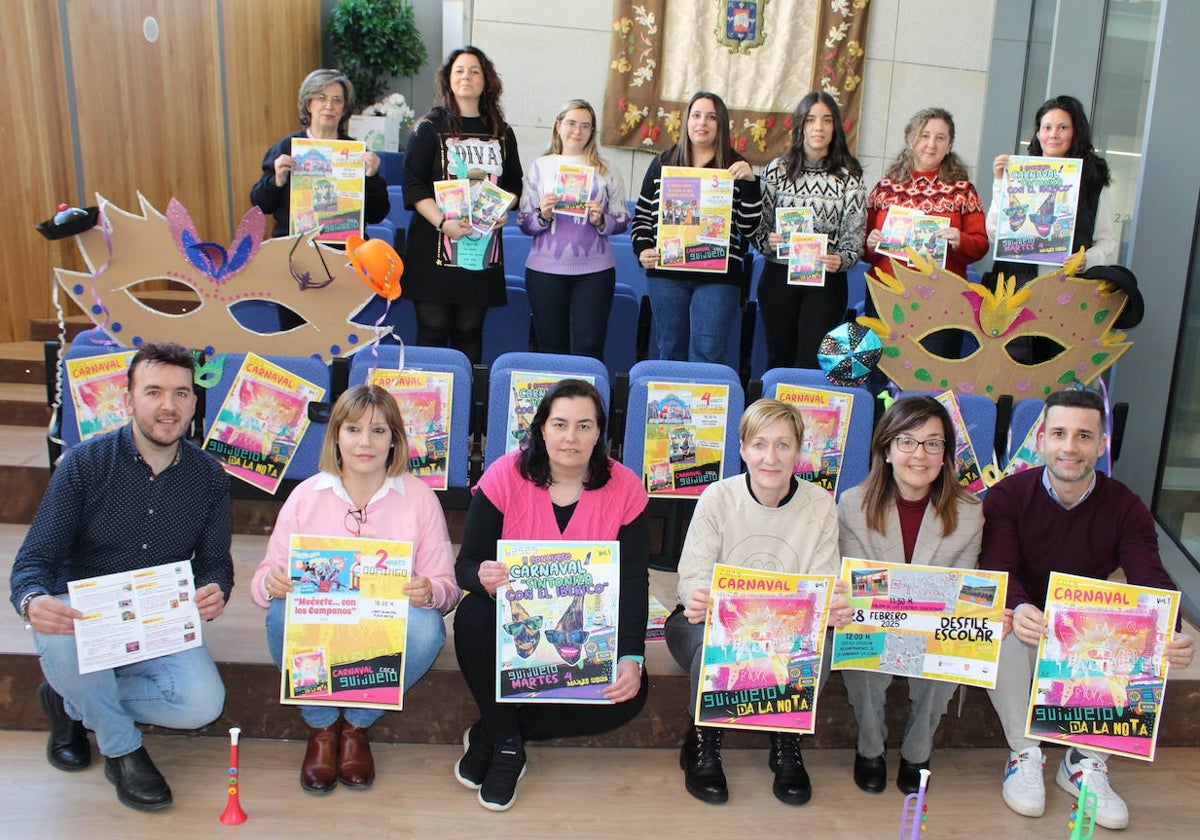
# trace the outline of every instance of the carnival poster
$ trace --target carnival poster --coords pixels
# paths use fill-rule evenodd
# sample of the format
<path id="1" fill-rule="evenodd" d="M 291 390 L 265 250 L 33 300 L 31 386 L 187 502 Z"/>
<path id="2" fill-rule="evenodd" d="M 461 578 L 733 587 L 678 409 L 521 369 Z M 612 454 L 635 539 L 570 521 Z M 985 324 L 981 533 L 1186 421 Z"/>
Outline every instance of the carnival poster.
<path id="1" fill-rule="evenodd" d="M 564 379 L 579 379 L 594 385 L 594 376 L 562 373 L 512 371 L 510 379 L 508 422 L 505 438 L 505 453 L 511 452 L 522 447 L 534 416 L 543 398 L 556 383 Z"/>
<path id="2" fill-rule="evenodd" d="M 723 273 L 727 270 L 729 246 L 732 230 L 733 178 L 726 170 L 667 166 L 662 168 L 658 230 L 659 269 Z"/>
<path id="3" fill-rule="evenodd" d="M 292 142 L 293 165 L 290 177 L 290 236 L 319 229 L 316 240 L 326 242 L 346 242 L 351 234 L 360 234 L 362 230 L 365 193 L 364 143 L 356 140 L 329 140 L 294 138 Z"/>
<path id="4" fill-rule="evenodd" d="M 817 694 L 833 579 L 827 576 L 802 575 L 746 569 L 718 564 L 714 567 L 694 722 L 700 725 L 793 732 L 802 735 L 814 732 Z"/>
<path id="5" fill-rule="evenodd" d="M 434 182 L 434 193 L 436 203 L 445 220 L 456 220 L 462 218 L 469 218 L 471 202 L 470 191 L 470 181 L 466 179 L 452 179 Z"/>
<path id="6" fill-rule="evenodd" d="M 448 485 L 448 465 L 452 443 L 451 428 L 453 381 L 454 374 L 450 372 L 376 369 L 371 372 L 369 382 L 385 389 L 396 399 L 403 420 L 409 448 L 407 471 L 434 490 L 445 490 Z"/>
<path id="7" fill-rule="evenodd" d="M 775 232 L 781 236 L 783 241 L 776 246 L 776 257 L 783 262 L 788 259 L 790 238 L 792 233 L 813 233 L 812 224 L 813 213 L 811 207 L 775 207 Z"/>
<path id="8" fill-rule="evenodd" d="M 403 705 L 403 669 L 409 605 L 404 589 L 412 575 L 412 543 L 371 538 L 292 535 L 288 562 L 293 591 L 287 595 L 281 680 L 281 703 L 290 704 L 374 708 L 401 710 Z"/>
<path id="9" fill-rule="evenodd" d="M 986 490 L 979 461 L 974 450 L 956 395 L 953 391 L 946 391 L 934 397 L 945 407 L 951 418 L 956 438 L 956 449 L 954 456 L 956 475 L 960 484 L 973 494 L 980 495 Z"/>
<path id="10" fill-rule="evenodd" d="M 497 559 L 508 567 L 509 582 L 497 590 L 496 696 L 497 702 L 611 703 L 603 695 L 616 678 L 620 574 L 620 549 L 617 541 L 502 541 L 497 542 Z"/>
<path id="11" fill-rule="evenodd" d="M 118 352 L 65 360 L 67 381 L 75 411 L 80 442 L 120 427 L 129 422 L 130 416 L 126 409 L 124 397 L 127 391 L 127 372 L 135 351 Z"/>
<path id="12" fill-rule="evenodd" d="M 790 237 L 787 277 L 787 285 L 821 287 L 825 286 L 825 264 L 818 258 L 826 254 L 827 244 L 827 235 L 823 233 L 805 233 L 793 232 Z"/>
<path id="13" fill-rule="evenodd" d="M 276 491 L 309 425 L 308 404 L 323 399 L 324 389 L 252 353 L 248 352 L 204 441 L 203 449 L 217 458 L 230 475 L 272 494 Z"/>
<path id="14" fill-rule="evenodd" d="M 471 183 L 471 205 L 470 220 L 475 233 L 481 236 L 489 235 L 512 205 L 517 197 L 487 180 L 478 180 Z"/>
<path id="15" fill-rule="evenodd" d="M 647 415 L 643 461 L 645 485 L 650 496 L 698 496 L 705 487 L 720 480 L 723 474 L 724 450 L 728 418 L 728 385 L 712 384 L 650 382 L 647 387 Z"/>
<path id="16" fill-rule="evenodd" d="M 1083 161 L 1072 158 L 1054 158 L 1035 156 L 1009 156 L 1001 187 L 1000 211 L 993 251 L 994 260 L 1061 266 L 1070 256 L 1075 228 Z"/>
<path id="17" fill-rule="evenodd" d="M 780 383 L 776 387 L 775 398 L 796 407 L 800 412 L 804 425 L 804 439 L 801 443 L 801 455 L 795 471 L 796 477 L 826 489 L 836 499 L 854 398 L 852 394 L 803 386 L 798 386 Z"/>
<path id="18" fill-rule="evenodd" d="M 922 215 L 918 209 L 897 205 L 890 206 L 880 230 L 881 238 L 876 248 L 876 252 L 907 263 L 907 254 L 906 250 L 912 239 L 914 219 Z"/>
<path id="19" fill-rule="evenodd" d="M 1045 614 L 1048 631 L 1040 640 L 1027 727 L 1027 736 L 1153 762 L 1162 712 L 1168 667 L 1166 649 L 1173 636 L 1179 608 L 1179 592 L 1051 572 Z"/>
<path id="20" fill-rule="evenodd" d="M 1042 454 L 1037 447 L 1037 438 L 1043 427 L 1045 415 L 1044 407 L 1037 419 L 1030 428 L 1021 444 L 1006 465 L 1003 473 L 1004 477 L 1010 475 L 1043 465 L 1044 461 Z"/>
<path id="21" fill-rule="evenodd" d="M 992 688 L 996 685 L 1008 573 L 970 569 L 879 562 L 843 557 L 841 577 L 849 586 L 848 599 L 854 611 L 851 623 L 834 630 L 833 669 L 862 670 Z"/>
<path id="22" fill-rule="evenodd" d="M 913 219 L 911 237 L 909 245 L 916 253 L 940 268 L 945 268 L 948 246 L 948 240 L 944 237 L 937 233 L 950 227 L 950 220 L 945 217 L 933 215 L 921 215 Z M 910 265 L 912 260 L 906 260 Z"/>
<path id="23" fill-rule="evenodd" d="M 592 186 L 595 175 L 595 166 L 576 165 L 560 162 L 557 167 L 553 188 L 557 201 L 553 213 L 587 219 L 586 205 L 592 192 Z"/>

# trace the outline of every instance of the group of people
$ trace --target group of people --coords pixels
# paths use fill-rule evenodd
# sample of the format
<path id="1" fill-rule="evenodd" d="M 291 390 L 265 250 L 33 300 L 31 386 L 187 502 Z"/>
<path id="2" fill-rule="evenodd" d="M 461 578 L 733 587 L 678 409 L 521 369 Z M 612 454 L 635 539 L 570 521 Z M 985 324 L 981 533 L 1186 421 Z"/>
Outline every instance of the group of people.
<path id="1" fill-rule="evenodd" d="M 862 258 L 877 272 L 892 273 L 890 258 L 877 250 L 889 208 L 902 207 L 949 219 L 949 224 L 932 235 L 946 240 L 946 269 L 960 276 L 988 252 L 1000 213 L 1001 181 L 1008 154 L 994 159 L 994 192 L 987 212 L 961 158 L 954 152 L 955 126 L 951 113 L 938 107 L 919 110 L 905 125 L 903 149 L 868 194 L 861 166 L 849 150 L 839 104 L 819 90 L 804 95 L 791 116 L 789 148 L 758 173 L 731 144 L 729 111 L 720 95 L 697 91 L 684 108 L 678 142 L 649 162 L 631 220 L 621 174 L 599 154 L 597 113 L 581 98 L 566 102 L 554 117 L 548 150 L 523 171 L 514 133 L 504 117 L 501 79 L 489 58 L 476 47 L 453 50 L 437 73 L 435 106 L 415 124 L 406 149 L 403 200 L 414 212 L 407 234 L 403 294 L 414 301 L 420 346 L 452 346 L 479 363 L 486 309 L 507 303 L 503 239 L 496 231 L 482 240 L 466 218 L 445 218 L 436 200 L 435 182 L 451 179 L 487 180 L 517 197 L 518 227 L 533 240 L 524 271 L 538 350 L 602 358 L 616 279 L 616 262 L 609 238 L 629 231 L 633 252 L 645 270 L 659 358 L 720 363 L 739 369 L 736 314 L 747 293 L 752 244 L 766 259 L 757 290 L 769 367 L 818 367 L 817 352 L 823 337 L 843 320 L 848 308 L 848 273 Z M 725 272 L 660 268 L 658 233 L 662 166 L 725 169 L 733 179 L 732 223 Z M 1087 249 L 1082 268 L 1113 264 L 1117 257 L 1106 161 L 1095 152 L 1084 106 L 1072 96 L 1056 96 L 1039 107 L 1029 155 L 1083 159 L 1082 183 L 1072 250 Z M 317 70 L 301 84 L 298 107 L 302 129 L 276 143 L 264 156 L 262 178 L 251 191 L 251 202 L 275 217 L 273 236 L 287 235 L 292 140 L 297 137 L 349 139 L 345 130 L 355 102 L 352 83 L 336 70 Z M 790 285 L 775 216 L 783 208 L 810 208 L 813 232 L 827 236 L 823 286 Z M 556 173 L 562 165 L 593 168 L 584 214 L 557 213 Z M 364 217 L 369 224 L 388 215 L 388 197 L 377 154 L 366 152 Z M 922 344 L 934 355 L 957 359 L 964 351 L 961 332 L 949 329 L 927 335 Z M 1000 262 L 993 271 L 1026 283 L 1038 273 L 1034 265 Z M 868 295 L 866 314 L 876 314 Z"/>
<path id="2" fill-rule="evenodd" d="M 316 475 L 300 483 L 283 503 L 264 558 L 249 584 L 252 601 L 266 609 L 266 641 L 281 669 L 290 537 L 299 534 L 410 541 L 414 567 L 405 591 L 410 604 L 402 683 L 407 690 L 428 671 L 445 641 L 444 615 L 453 610 L 456 657 L 479 712 L 452 773 L 489 810 L 511 808 L 526 767 L 526 742 L 611 731 L 636 717 L 650 690 L 644 665 L 648 594 L 647 494 L 641 477 L 607 455 L 605 404 L 593 384 L 568 378 L 551 387 L 535 413 L 523 448 L 492 463 L 473 492 L 457 560 L 436 494 L 406 472 L 408 440 L 396 400 L 378 385 L 351 386 L 334 403 Z M 803 419 L 795 407 L 769 398 L 756 401 L 739 418 L 739 451 L 747 473 L 710 484 L 698 499 L 678 567 L 678 606 L 666 622 L 666 647 L 691 679 L 690 719 L 696 703 L 713 564 L 837 577 L 842 556 L 889 562 L 990 569 L 1009 573 L 1006 627 L 993 702 L 1012 753 L 1003 776 L 1003 800 L 1017 812 L 1036 817 L 1044 810 L 1043 752 L 1025 733 L 1028 700 L 1051 570 L 1105 579 L 1119 568 L 1129 583 L 1174 589 L 1159 559 L 1153 517 L 1131 490 L 1094 469 L 1106 446 L 1104 402 L 1092 391 L 1068 390 L 1050 395 L 1038 444 L 1046 465 L 1004 479 L 980 503 L 956 482 L 955 429 L 945 408 L 930 396 L 901 397 L 887 410 L 873 432 L 870 475 L 835 502 L 828 492 L 795 477 L 805 438 Z M 220 716 L 226 692 L 205 646 L 80 675 L 73 627 L 84 615 L 69 604 L 68 581 L 178 561 L 192 564 L 196 606 L 203 620 L 219 618 L 232 591 L 229 486 L 218 463 L 185 438 L 196 406 L 193 356 L 176 345 L 145 344 L 132 359 L 125 398 L 132 422 L 70 450 L 53 477 L 13 566 L 11 602 L 31 631 L 46 681 L 36 691 L 51 726 L 46 757 L 55 768 L 77 772 L 91 765 L 91 731 L 121 803 L 151 811 L 171 805 L 171 790 L 143 747 L 138 722 L 182 729 L 200 728 Z M 619 632 L 613 680 L 599 706 L 496 702 L 496 594 L 509 577 L 496 552 L 498 540 L 616 540 L 620 546 Z M 309 732 L 299 785 L 312 793 L 371 786 L 376 774 L 367 731 L 382 711 L 313 705 L 299 708 Z M 887 787 L 885 695 L 891 676 L 850 670 L 842 673 L 859 732 L 852 778 L 862 790 L 879 794 Z M 902 791 L 916 791 L 954 685 L 909 678 L 910 705 L 895 782 Z M 688 724 L 680 757 L 687 791 L 715 804 L 730 796 L 721 758 L 722 729 Z M 1111 789 L 1103 756 L 1071 747 L 1056 772 L 1056 783 L 1076 795 L 1085 770 L 1097 799 L 1096 822 L 1117 829 L 1129 821 L 1125 802 Z M 796 734 L 778 731 L 770 736 L 774 795 L 797 806 L 813 795 Z M 839 581 L 829 611 L 830 628 L 848 624 L 852 612 Z M 1173 666 L 1191 663 L 1193 640 L 1177 632 L 1166 653 Z"/>

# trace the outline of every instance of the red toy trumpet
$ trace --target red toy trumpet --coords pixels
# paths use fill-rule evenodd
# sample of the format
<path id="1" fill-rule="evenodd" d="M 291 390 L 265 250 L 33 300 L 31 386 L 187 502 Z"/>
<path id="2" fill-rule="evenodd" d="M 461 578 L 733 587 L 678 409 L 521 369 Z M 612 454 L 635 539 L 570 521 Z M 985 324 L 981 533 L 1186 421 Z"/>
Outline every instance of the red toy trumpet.
<path id="1" fill-rule="evenodd" d="M 238 742 L 241 728 L 233 727 L 229 729 L 230 739 L 230 751 L 228 789 L 228 799 L 226 807 L 220 818 L 220 822 L 227 825 L 237 825 L 243 823 L 247 820 L 247 816 L 240 804 L 239 795 L 239 775 Z"/>

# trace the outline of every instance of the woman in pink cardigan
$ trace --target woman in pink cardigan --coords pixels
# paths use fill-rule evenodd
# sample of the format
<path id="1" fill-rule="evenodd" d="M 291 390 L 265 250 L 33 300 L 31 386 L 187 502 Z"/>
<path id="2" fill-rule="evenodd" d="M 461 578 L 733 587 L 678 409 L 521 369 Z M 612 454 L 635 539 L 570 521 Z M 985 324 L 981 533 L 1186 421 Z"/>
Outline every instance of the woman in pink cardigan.
<path id="1" fill-rule="evenodd" d="M 295 534 L 374 538 L 412 542 L 413 576 L 405 588 L 409 606 L 403 682 L 405 692 L 428 671 L 445 641 L 444 613 L 451 611 L 462 593 L 454 579 L 452 550 L 443 511 L 433 491 L 405 471 L 409 446 L 399 408 L 390 394 L 379 386 L 358 385 L 347 390 L 334 404 L 320 458 L 320 472 L 298 485 L 281 508 L 264 560 L 259 564 L 250 587 L 254 602 L 268 610 L 266 624 L 269 649 L 276 664 L 281 668 L 286 596 L 293 589 L 288 567 L 290 537 Z M 300 706 L 301 715 L 309 727 L 308 744 L 301 769 L 300 786 L 313 793 L 327 793 L 340 783 L 356 789 L 371 786 L 376 773 L 366 731 L 383 713 L 381 709 Z"/>
<path id="2" fill-rule="evenodd" d="M 522 449 L 496 460 L 483 475 L 471 499 L 464 537 L 456 565 L 457 580 L 467 592 L 455 614 L 454 634 L 457 659 L 481 714 L 464 736 L 465 753 L 455 765 L 455 777 L 465 786 L 478 792 L 479 804 L 490 810 L 505 811 L 515 802 L 517 781 L 525 774 L 525 741 L 596 734 L 617 728 L 639 714 L 649 687 L 642 671 L 648 604 L 646 493 L 639 476 L 607 456 L 604 404 L 593 384 L 569 378 L 554 385 L 539 404 Z M 508 582 L 507 566 L 497 560 L 497 540 L 618 540 L 620 545 L 620 584 L 616 677 L 604 696 L 612 705 L 504 704 L 496 703 L 496 590 Z"/>

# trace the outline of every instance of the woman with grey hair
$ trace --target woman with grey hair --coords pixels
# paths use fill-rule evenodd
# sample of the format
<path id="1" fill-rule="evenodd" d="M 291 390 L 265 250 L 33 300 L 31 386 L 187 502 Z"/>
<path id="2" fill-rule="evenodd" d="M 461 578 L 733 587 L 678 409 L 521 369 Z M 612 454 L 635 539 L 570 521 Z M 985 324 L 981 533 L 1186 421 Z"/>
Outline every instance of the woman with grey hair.
<path id="1" fill-rule="evenodd" d="M 297 138 L 351 140 L 346 128 L 355 105 L 353 84 L 341 71 L 333 69 L 319 69 L 310 73 L 301 84 L 298 96 L 298 113 L 301 129 L 281 139 L 265 153 L 262 165 L 262 176 L 250 191 L 250 202 L 275 219 L 271 237 L 287 236 L 289 232 L 290 202 L 290 176 L 294 161 L 291 152 L 292 141 Z M 366 223 L 375 224 L 385 218 L 390 210 L 386 181 L 379 173 L 381 160 L 374 152 L 366 151 L 363 156 L 365 171 L 364 194 L 364 218 Z"/>

